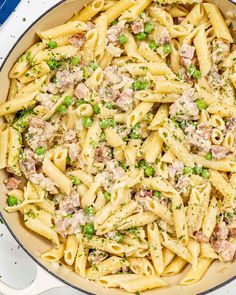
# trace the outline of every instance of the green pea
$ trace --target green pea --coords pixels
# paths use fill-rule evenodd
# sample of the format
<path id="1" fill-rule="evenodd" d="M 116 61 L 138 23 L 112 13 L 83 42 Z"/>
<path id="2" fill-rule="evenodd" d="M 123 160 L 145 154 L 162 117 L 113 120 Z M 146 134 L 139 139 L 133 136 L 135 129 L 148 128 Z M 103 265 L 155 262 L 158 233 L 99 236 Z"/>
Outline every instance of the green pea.
<path id="1" fill-rule="evenodd" d="M 192 174 L 193 173 L 193 169 L 190 167 L 186 166 L 185 168 L 184 166 L 183 173 L 184 174 Z"/>
<path id="2" fill-rule="evenodd" d="M 107 202 L 111 200 L 111 194 L 110 193 L 106 191 L 105 193 L 104 191 L 104 197 L 106 201 Z"/>
<path id="3" fill-rule="evenodd" d="M 188 68 L 188 72 L 190 75 L 191 76 L 196 79 L 200 79 L 201 77 L 201 73 L 200 71 L 196 69 L 196 68 L 193 64 L 189 66 L 191 67 Z"/>
<path id="4" fill-rule="evenodd" d="M 70 219 L 71 217 L 72 219 L 72 213 L 69 213 L 65 216 Z"/>
<path id="5" fill-rule="evenodd" d="M 154 24 L 150 22 L 146 22 L 144 25 L 144 32 L 148 34 L 150 34 L 154 29 Z"/>
<path id="6" fill-rule="evenodd" d="M 47 46 L 51 49 L 53 49 L 57 47 L 58 46 L 56 41 L 49 41 L 47 44 Z"/>
<path id="7" fill-rule="evenodd" d="M 123 35 L 119 35 L 119 41 L 121 45 L 125 44 L 126 42 L 127 44 L 128 38 L 126 35 L 122 34 Z"/>
<path id="8" fill-rule="evenodd" d="M 72 58 L 71 56 L 70 63 L 72 66 L 77 66 L 80 62 L 80 57 L 78 56 L 73 56 Z"/>
<path id="9" fill-rule="evenodd" d="M 153 192 L 153 195 L 158 198 L 160 199 L 161 197 L 161 192 L 156 190 L 156 191 Z"/>
<path id="10" fill-rule="evenodd" d="M 95 114 L 99 114 L 100 112 L 100 108 L 98 104 L 96 104 L 93 106 L 93 110 Z"/>
<path id="11" fill-rule="evenodd" d="M 76 102 L 77 106 L 79 106 L 86 103 L 84 99 L 78 99 Z"/>
<path id="12" fill-rule="evenodd" d="M 91 127 L 93 123 L 93 119 L 90 117 L 83 117 L 82 119 L 82 123 L 85 128 L 87 128 Z"/>
<path id="13" fill-rule="evenodd" d="M 146 161 L 143 159 L 138 162 L 138 167 L 141 168 L 145 168 L 147 165 Z"/>
<path id="14" fill-rule="evenodd" d="M 95 232 L 94 225 L 89 223 L 85 225 L 84 228 L 84 232 L 85 234 L 90 236 L 94 235 Z"/>
<path id="15" fill-rule="evenodd" d="M 203 178 L 209 178 L 210 174 L 208 170 L 209 169 L 203 169 L 201 175 Z"/>
<path id="16" fill-rule="evenodd" d="M 170 54 L 172 51 L 170 43 L 166 43 L 165 45 L 164 43 L 163 49 L 163 53 L 166 54 Z"/>
<path id="17" fill-rule="evenodd" d="M 117 241 L 118 243 L 122 243 L 123 242 L 125 237 L 124 234 L 120 233 L 122 232 L 118 232 L 116 233 L 117 237 Z"/>
<path id="18" fill-rule="evenodd" d="M 213 153 L 209 152 L 205 155 L 205 159 L 208 160 L 212 160 L 212 154 Z"/>
<path id="19" fill-rule="evenodd" d="M 105 133 L 102 132 L 100 136 L 100 141 L 105 141 L 106 140 L 106 136 Z"/>
<path id="20" fill-rule="evenodd" d="M 74 185 L 78 186 L 80 183 L 80 181 L 78 177 L 76 176 L 72 176 L 72 181 L 73 185 Z"/>
<path id="21" fill-rule="evenodd" d="M 9 195 L 7 199 L 7 202 L 8 206 L 16 206 L 18 203 L 18 201 L 16 197 L 11 195 Z"/>
<path id="22" fill-rule="evenodd" d="M 134 139 L 139 139 L 140 138 L 140 134 L 135 130 L 133 130 L 130 135 L 131 138 Z"/>
<path id="23" fill-rule="evenodd" d="M 111 22 L 111 26 L 116 25 L 118 22 L 118 20 L 116 19 Z"/>
<path id="24" fill-rule="evenodd" d="M 201 175 L 202 171 L 202 167 L 201 166 L 197 166 L 197 165 L 193 168 L 194 174 Z"/>
<path id="25" fill-rule="evenodd" d="M 206 103 L 201 99 L 197 99 L 196 102 L 198 109 L 201 110 L 208 108 L 207 107 Z"/>
<path id="26" fill-rule="evenodd" d="M 111 102 L 106 102 L 105 105 L 106 108 L 111 109 L 113 108 L 113 106 Z"/>
<path id="27" fill-rule="evenodd" d="M 57 107 L 57 112 L 64 115 L 65 114 L 67 113 L 68 109 L 66 105 L 63 104 Z"/>
<path id="28" fill-rule="evenodd" d="M 73 104 L 73 98 L 70 96 L 66 96 L 64 99 L 64 101 L 65 105 L 69 106 Z"/>
<path id="29" fill-rule="evenodd" d="M 95 215 L 95 210 L 92 206 L 90 207 L 86 207 L 85 210 L 86 214 L 90 215 L 91 216 Z"/>
<path id="30" fill-rule="evenodd" d="M 113 127 L 116 126 L 116 123 L 114 119 L 110 118 L 109 119 L 105 119 L 100 122 L 100 127 L 103 128 Z"/>
<path id="31" fill-rule="evenodd" d="M 147 36 L 146 33 L 142 32 L 139 33 L 134 36 L 138 39 L 137 40 L 143 41 L 141 40 L 145 40 Z"/>
<path id="32" fill-rule="evenodd" d="M 154 168 L 151 166 L 147 166 L 144 170 L 144 172 L 145 176 L 150 177 L 154 175 Z"/>
<path id="33" fill-rule="evenodd" d="M 47 61 L 47 63 L 50 69 L 53 70 L 57 69 L 60 65 L 60 63 L 54 59 L 50 59 L 52 60 Z"/>
<path id="34" fill-rule="evenodd" d="M 156 50 L 158 47 L 155 41 L 153 40 L 149 42 L 149 48 L 153 49 L 151 50 Z"/>
<path id="35" fill-rule="evenodd" d="M 95 62 L 91 62 L 93 63 L 90 63 L 89 67 L 94 71 L 98 68 L 98 64 Z"/>
<path id="36" fill-rule="evenodd" d="M 35 153 L 39 156 L 43 155 L 45 152 L 45 151 L 44 147 L 40 146 L 41 147 L 36 148 Z"/>
<path id="37" fill-rule="evenodd" d="M 132 89 L 137 91 L 141 90 L 145 90 L 147 88 L 148 84 L 149 83 L 144 81 L 142 82 L 137 80 L 133 82 L 132 85 Z"/>

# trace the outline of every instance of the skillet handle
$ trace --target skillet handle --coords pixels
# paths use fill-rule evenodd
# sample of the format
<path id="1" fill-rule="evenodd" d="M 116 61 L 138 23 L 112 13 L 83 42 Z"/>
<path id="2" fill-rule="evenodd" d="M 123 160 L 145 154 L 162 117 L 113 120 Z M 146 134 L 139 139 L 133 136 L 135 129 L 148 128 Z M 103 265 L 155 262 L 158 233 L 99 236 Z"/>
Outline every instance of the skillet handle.
<path id="1" fill-rule="evenodd" d="M 52 288 L 63 287 L 65 286 L 65 284 L 54 277 L 44 270 L 44 269 L 37 265 L 37 276 L 36 278 L 30 286 L 24 289 L 19 290 L 8 286 L 1 281 L 0 282 L 0 294 L 7 295 L 37 295 L 45 291 L 52 289 Z"/>

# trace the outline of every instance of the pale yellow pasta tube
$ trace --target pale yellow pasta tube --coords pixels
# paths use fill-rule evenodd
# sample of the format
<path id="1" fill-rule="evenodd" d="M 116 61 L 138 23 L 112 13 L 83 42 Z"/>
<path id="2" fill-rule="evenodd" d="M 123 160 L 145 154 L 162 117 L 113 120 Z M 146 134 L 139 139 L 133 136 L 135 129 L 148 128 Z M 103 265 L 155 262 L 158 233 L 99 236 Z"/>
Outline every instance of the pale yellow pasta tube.
<path id="1" fill-rule="evenodd" d="M 118 147 L 124 144 L 124 142 L 120 136 L 115 130 L 111 128 L 106 128 L 104 134 L 105 132 L 107 142 L 108 142 L 110 146 L 116 148 L 114 147 Z"/>
<path id="2" fill-rule="evenodd" d="M 70 235 L 72 236 L 68 236 L 66 243 L 64 254 L 64 257 L 65 261 L 68 265 L 72 265 L 74 263 L 76 256 L 76 255 L 78 248 L 78 241 L 74 235 Z"/>
<path id="3" fill-rule="evenodd" d="M 149 62 L 147 63 L 130 63 L 123 66 L 123 68 L 127 71 L 133 76 L 137 75 L 142 76 L 146 76 L 148 72 L 152 74 L 153 75 L 171 75 L 173 78 L 173 73 L 166 63 L 162 62 Z"/>
<path id="4" fill-rule="evenodd" d="M 128 257 L 129 267 L 133 273 L 134 272 L 136 274 L 142 274 L 147 276 L 154 275 L 155 275 L 155 271 L 152 264 L 150 262 L 147 258 L 136 258 L 130 257 L 129 259 Z"/>
<path id="5" fill-rule="evenodd" d="M 50 68 L 49 67 L 45 61 L 43 61 L 39 64 L 36 64 L 34 65 L 25 72 L 22 76 L 18 77 L 18 80 L 22 83 L 24 84 L 29 83 L 33 81 L 37 78 L 39 78 L 43 76 L 48 74 L 50 72 Z M 22 90 L 18 91 L 21 92 L 21 91 Z"/>
<path id="6" fill-rule="evenodd" d="M 89 253 L 89 249 L 82 244 L 84 243 L 79 242 L 79 245 L 75 262 L 75 272 L 84 278 L 86 275 L 86 270 L 87 258 Z"/>
<path id="7" fill-rule="evenodd" d="M 36 102 L 35 97 L 39 92 L 37 91 L 35 91 L 31 93 L 21 97 L 5 102 L 0 105 L 0 116 L 4 116 L 9 114 L 14 113 L 25 108 L 33 106 Z"/>
<path id="8" fill-rule="evenodd" d="M 189 240 L 188 231 L 188 227 L 185 213 L 185 209 L 182 198 L 181 197 L 179 193 L 174 193 L 172 199 L 172 203 L 173 217 L 175 226 L 176 234 L 177 239 L 178 239 L 185 245 L 187 245 Z"/>
<path id="9" fill-rule="evenodd" d="M 95 89 L 96 89 L 100 86 L 103 81 L 104 75 L 102 70 L 99 66 L 92 75 L 86 80 L 85 85 L 92 90 Z"/>
<path id="10" fill-rule="evenodd" d="M 179 95 L 174 93 L 156 93 L 155 91 L 147 90 L 142 90 L 135 93 L 135 98 L 145 102 L 166 103 L 172 103 L 176 101 L 179 97 Z"/>
<path id="11" fill-rule="evenodd" d="M 183 259 L 187 261 L 192 264 L 193 262 L 193 258 L 189 251 L 180 241 L 173 239 L 168 236 L 168 234 L 163 232 L 162 234 L 164 238 L 164 240 L 162 243 L 164 246 L 177 255 Z"/>
<path id="12" fill-rule="evenodd" d="M 86 192 L 83 196 L 81 202 L 81 207 L 85 209 L 87 207 L 92 205 L 93 204 L 96 197 L 97 192 L 99 189 L 101 185 L 101 179 L 97 179 L 94 183 L 92 183 L 88 190 Z"/>
<path id="13" fill-rule="evenodd" d="M 157 216 L 151 212 L 144 212 L 142 213 L 138 213 L 134 215 L 128 217 L 122 220 L 122 225 L 118 227 L 118 230 L 122 230 L 131 228 L 132 227 L 137 227 L 146 225 L 150 223 L 151 223 L 157 219 Z"/>
<path id="14" fill-rule="evenodd" d="M 148 210 L 150 211 L 166 222 L 171 225 L 173 225 L 173 216 L 170 210 L 164 205 L 154 199 L 150 198 L 146 198 L 145 202 Z"/>
<path id="15" fill-rule="evenodd" d="M 164 123 L 165 119 L 169 118 L 168 117 L 169 111 L 168 105 L 166 104 L 162 104 L 158 109 L 155 116 L 154 117 L 149 126 L 148 129 L 153 130 L 158 130 L 160 126 Z"/>
<path id="16" fill-rule="evenodd" d="M 57 247 L 54 247 L 52 248 L 48 251 L 42 254 L 41 257 L 42 259 L 48 262 L 58 262 L 64 255 L 65 244 L 63 244 L 65 243 L 61 244 Z"/>
<path id="17" fill-rule="evenodd" d="M 8 150 L 8 154 L 7 167 L 9 170 L 11 172 L 19 176 L 21 176 L 21 172 L 19 162 L 20 152 L 22 145 L 22 138 L 20 133 L 15 129 L 11 127 L 9 129 L 9 135 Z"/>
<path id="18" fill-rule="evenodd" d="M 217 170 L 225 172 L 236 172 L 236 162 L 231 160 L 226 159 L 218 160 L 210 161 L 212 160 L 206 160 L 204 157 L 196 155 L 193 155 L 195 162 L 201 165 L 206 168 L 212 169 L 213 170 Z"/>
<path id="19" fill-rule="evenodd" d="M 157 274 L 160 275 L 161 275 L 164 269 L 164 263 L 162 249 L 160 238 L 159 230 L 157 225 L 156 223 L 152 223 L 147 225 L 147 232 L 149 249 L 153 265 Z"/>
<path id="20" fill-rule="evenodd" d="M 84 49 L 83 54 L 83 59 L 87 62 L 89 63 L 90 62 L 93 60 L 94 60 L 94 51 L 96 47 L 98 36 L 98 32 L 97 28 L 96 28 L 89 30 L 86 34 L 86 41 L 83 48 Z M 104 42 L 104 39 L 103 40 Z"/>
<path id="21" fill-rule="evenodd" d="M 124 45 L 125 52 L 129 59 L 132 58 L 134 58 L 138 60 L 139 61 L 144 61 L 143 57 L 139 54 L 137 45 L 135 40 L 133 36 L 133 35 L 128 32 L 125 32 L 125 36 L 126 35 L 128 40 L 127 41 Z M 123 65 L 124 64 L 122 60 L 122 67 Z"/>
<path id="22" fill-rule="evenodd" d="M 135 279 L 125 282 L 121 282 L 120 285 L 123 288 L 128 292 L 133 293 L 139 292 L 147 290 L 152 289 L 159 287 L 162 287 L 167 285 L 167 283 L 162 280 L 157 276 L 147 276 L 143 277 Z"/>
<path id="23" fill-rule="evenodd" d="M 143 118 L 151 109 L 153 105 L 153 103 L 149 102 L 140 102 L 137 107 L 128 115 L 127 122 L 127 126 L 131 127 L 135 125 L 136 123 L 140 122 Z"/>
<path id="24" fill-rule="evenodd" d="M 200 248 L 201 246 L 201 250 L 200 253 L 201 257 L 208 258 L 217 259 L 219 258 L 218 255 L 212 247 L 211 244 L 207 243 L 201 243 Z"/>
<path id="25" fill-rule="evenodd" d="M 50 240 L 55 244 L 59 246 L 59 241 L 57 233 L 53 227 L 52 219 L 52 215 L 32 205 L 27 205 L 23 208 L 24 220 L 25 224 L 28 228 L 46 238 Z"/>
<path id="26" fill-rule="evenodd" d="M 136 20 L 144 9 L 150 4 L 152 0 L 141 0 L 137 2 L 132 7 L 124 12 L 119 19 L 123 20 L 127 20 L 131 21 L 132 20 Z"/>
<path id="27" fill-rule="evenodd" d="M 78 33 L 84 31 L 86 31 L 88 28 L 86 24 L 84 22 L 80 21 L 72 21 L 65 24 L 60 25 L 51 29 L 44 31 L 38 33 L 39 36 L 44 39 L 50 39 L 57 38 L 61 36 Z"/>
<path id="28" fill-rule="evenodd" d="M 106 14 L 102 14 L 99 18 L 96 19 L 96 27 L 98 31 L 98 38 L 96 47 L 95 52 L 95 56 L 103 56 L 105 50 L 106 42 L 106 35 L 108 23 L 108 18 Z"/>
<path id="29" fill-rule="evenodd" d="M 180 45 L 178 41 L 174 39 L 175 40 L 171 40 L 171 55 L 170 53 L 171 68 L 173 69 L 174 73 L 178 73 L 178 72 L 180 68 Z"/>
<path id="30" fill-rule="evenodd" d="M 82 170 L 78 169 L 79 170 L 74 170 L 69 173 L 73 176 L 75 176 L 82 182 L 86 185 L 89 186 L 92 184 L 93 180 L 93 176 Z"/>
<path id="31" fill-rule="evenodd" d="M 211 68 L 212 64 L 210 54 L 208 47 L 207 39 L 205 30 L 202 26 L 201 30 L 200 28 L 194 39 L 194 43 L 196 50 L 197 55 L 200 66 L 200 70 L 203 77 L 207 75 L 209 72 Z"/>
<path id="32" fill-rule="evenodd" d="M 216 219 L 219 212 L 218 203 L 217 199 L 214 196 L 211 200 L 210 204 L 203 222 L 202 229 L 204 235 L 208 238 L 210 238 L 213 232 L 216 225 Z"/>
<path id="33" fill-rule="evenodd" d="M 143 275 L 133 274 L 116 274 L 114 275 L 109 275 L 101 277 L 97 280 L 98 283 L 103 286 L 109 288 L 115 288 L 120 287 L 120 282 L 125 282 L 130 281 L 130 280 L 139 278 L 143 277 Z"/>
<path id="34" fill-rule="evenodd" d="M 159 129 L 159 134 L 162 139 L 175 155 L 181 162 L 185 163 L 185 165 L 192 167 L 194 166 L 194 162 L 193 157 L 188 151 L 182 143 L 182 142 L 177 139 L 179 138 L 176 138 L 176 135 L 174 135 L 167 129 L 163 127 Z"/>
<path id="35" fill-rule="evenodd" d="M 0 126 L 0 169 L 7 167 L 8 151 L 9 132 L 9 127 L 5 124 L 2 124 L 1 128 Z"/>
<path id="36" fill-rule="evenodd" d="M 172 276 L 178 274 L 184 267 L 187 263 L 187 261 L 180 257 L 175 257 L 165 269 L 162 275 L 165 276 Z"/>
<path id="37" fill-rule="evenodd" d="M 236 106 L 228 105 L 229 104 L 224 104 L 216 102 L 216 103 L 211 104 L 207 109 L 207 111 L 211 114 L 218 115 L 222 117 L 231 117 L 236 115 Z"/>
<path id="38" fill-rule="evenodd" d="M 154 51 L 149 47 L 148 43 L 144 42 L 142 42 L 139 47 L 138 49 L 138 53 L 144 58 L 148 61 L 154 62 L 163 63 L 163 61 L 159 54 Z"/>
<path id="39" fill-rule="evenodd" d="M 136 3 L 134 0 L 121 0 L 117 2 L 110 8 L 104 13 L 107 17 L 108 21 L 108 25 L 109 24 L 114 20 L 118 18 L 123 12 L 127 10 Z"/>
<path id="40" fill-rule="evenodd" d="M 42 50 L 46 47 L 44 43 L 42 42 L 40 42 L 35 44 L 26 51 L 18 60 L 11 70 L 9 74 L 9 77 L 12 78 L 17 78 L 24 74 L 28 68 L 29 68 L 32 61 L 36 54 Z"/>
<path id="41" fill-rule="evenodd" d="M 28 84 L 20 89 L 17 93 L 15 97 L 16 98 L 24 96 L 38 90 L 39 91 L 41 91 L 44 84 L 47 78 L 47 75 L 45 75 L 41 77 Z"/>
<path id="42" fill-rule="evenodd" d="M 71 180 L 54 165 L 48 157 L 45 157 L 44 159 L 42 168 L 44 173 L 59 187 L 59 189 L 67 195 L 70 195 L 72 185 Z"/>
<path id="43" fill-rule="evenodd" d="M 120 243 L 114 242 L 114 241 L 102 238 L 103 237 L 94 236 L 91 238 L 89 238 L 81 234 L 77 234 L 77 238 L 79 239 L 79 243 L 81 240 L 83 244 L 88 247 L 93 249 L 97 249 L 103 251 L 113 254 L 113 255 L 122 256 L 123 256 L 125 252 L 127 254 L 134 250 L 134 247 L 127 247 L 124 245 Z"/>
<path id="44" fill-rule="evenodd" d="M 62 171 L 63 172 L 65 172 L 66 168 L 66 166 L 67 156 L 68 152 L 66 148 L 56 148 L 53 159 L 53 161 L 56 167 Z"/>
<path id="45" fill-rule="evenodd" d="M 83 147 L 82 154 L 81 154 L 84 160 L 87 165 L 92 166 L 92 165 L 94 161 L 95 153 L 95 149 L 99 141 L 101 130 L 98 120 L 94 121 L 91 127 L 89 127 L 86 137 Z"/>
<path id="46" fill-rule="evenodd" d="M 182 94 L 183 91 L 189 88 L 190 88 L 190 86 L 189 84 L 176 81 L 168 81 L 164 80 L 157 83 L 156 83 L 155 87 L 155 91 L 158 93 L 178 93 Z"/>
<path id="47" fill-rule="evenodd" d="M 101 11 L 104 5 L 104 0 L 95 0 L 90 4 L 85 7 L 79 12 L 73 16 L 70 20 L 71 21 L 79 21 L 86 22 L 90 20 L 92 18 L 100 11 Z"/>
<path id="48" fill-rule="evenodd" d="M 155 7 L 151 6 L 148 11 L 149 11 L 150 15 L 162 25 L 168 27 L 170 27 L 174 25 L 173 19 L 171 15 L 166 11 L 165 10 L 158 7 Z"/>
<path id="49" fill-rule="evenodd" d="M 196 268 L 194 268 L 192 267 L 182 280 L 181 280 L 179 284 L 183 286 L 187 286 L 195 283 L 199 281 L 203 276 L 209 267 L 213 260 L 214 259 L 206 258 L 199 258 Z"/>
<path id="50" fill-rule="evenodd" d="M 204 3 L 203 5 L 205 9 L 213 27 L 217 38 L 222 39 L 231 43 L 233 43 L 233 40 L 228 28 L 223 18 L 219 9 L 216 5 L 209 3 Z"/>
<path id="51" fill-rule="evenodd" d="M 181 23 L 181 25 L 188 24 L 190 23 L 191 24 L 196 27 L 200 22 L 204 16 L 205 12 L 203 6 L 200 4 L 198 4 L 193 7 L 193 8 L 188 14 L 185 18 Z"/>

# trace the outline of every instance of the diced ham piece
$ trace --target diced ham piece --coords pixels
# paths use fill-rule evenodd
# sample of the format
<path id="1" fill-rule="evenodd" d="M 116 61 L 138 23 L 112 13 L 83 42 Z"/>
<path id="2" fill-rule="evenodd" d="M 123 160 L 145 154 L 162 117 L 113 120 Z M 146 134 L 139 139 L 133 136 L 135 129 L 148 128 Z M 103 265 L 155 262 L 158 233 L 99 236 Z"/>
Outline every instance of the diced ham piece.
<path id="1" fill-rule="evenodd" d="M 236 238 L 236 219 L 234 218 L 232 222 L 228 225 L 229 233 L 232 238 Z"/>
<path id="2" fill-rule="evenodd" d="M 81 49 L 81 48 L 85 42 L 86 41 L 85 37 L 83 33 L 77 33 L 73 35 L 69 38 L 69 42 L 73 45 L 77 47 L 79 48 L 77 49 Z"/>
<path id="3" fill-rule="evenodd" d="M 30 121 L 29 126 L 35 128 L 43 128 L 45 125 L 45 121 L 42 119 L 38 117 L 32 117 Z"/>
<path id="4" fill-rule="evenodd" d="M 189 125 L 185 130 L 186 134 L 187 134 L 186 138 L 190 144 L 194 145 L 200 149 L 205 153 L 209 151 L 211 148 L 211 142 L 210 138 L 211 134 L 211 129 L 206 126 L 200 124 L 196 130 L 193 125 Z"/>
<path id="5" fill-rule="evenodd" d="M 71 162 L 73 162 L 77 161 L 79 156 L 80 150 L 80 149 L 79 145 L 75 143 L 71 143 L 70 145 L 69 143 L 69 147 L 68 154 L 70 158 Z"/>
<path id="6" fill-rule="evenodd" d="M 72 74 L 67 70 L 63 70 L 61 71 L 57 71 L 56 74 L 56 86 L 62 90 L 67 88 L 74 84 L 74 75 Z"/>
<path id="7" fill-rule="evenodd" d="M 217 224 L 214 230 L 214 234 L 216 238 L 222 240 L 226 240 L 228 236 L 229 232 L 229 230 L 225 222 L 220 222 L 222 223 Z"/>
<path id="8" fill-rule="evenodd" d="M 26 178 L 28 178 L 32 175 L 36 173 L 36 166 L 35 168 L 36 162 L 34 158 L 34 154 L 31 150 L 26 148 L 23 153 L 22 157 L 19 162 L 20 168 L 23 173 L 24 174 Z"/>
<path id="9" fill-rule="evenodd" d="M 10 177 L 10 178 L 4 180 L 3 182 L 6 188 L 9 190 L 17 189 L 19 186 L 21 182 L 20 180 L 14 177 Z"/>
<path id="10" fill-rule="evenodd" d="M 42 93 L 36 96 L 38 102 L 39 101 L 42 106 L 48 111 L 53 107 L 54 103 L 51 99 L 53 95 L 51 94 L 46 93 Z"/>
<path id="11" fill-rule="evenodd" d="M 226 125 L 226 129 L 230 131 L 234 130 L 236 127 L 236 117 L 232 117 L 228 119 Z"/>
<path id="12" fill-rule="evenodd" d="M 123 29 L 125 25 L 125 21 L 120 21 L 115 25 L 111 26 L 107 31 L 107 35 L 108 41 L 114 43 L 112 44 L 117 45 L 119 43 L 118 40 L 119 36 Z"/>
<path id="13" fill-rule="evenodd" d="M 76 141 L 76 137 L 77 135 L 75 130 L 71 129 L 67 131 L 64 135 L 64 141 L 69 142 L 74 142 Z"/>
<path id="14" fill-rule="evenodd" d="M 109 82 L 112 84 L 116 84 L 120 82 L 121 81 L 121 77 L 118 75 L 117 68 L 116 66 L 108 66 L 104 71 L 104 78 Z"/>
<path id="15" fill-rule="evenodd" d="M 124 89 L 120 94 L 117 100 L 116 101 L 116 105 L 123 110 L 126 111 L 130 110 L 132 106 L 132 101 L 133 101 L 132 97 L 133 93 L 133 90 L 128 88 L 129 89 Z"/>
<path id="16" fill-rule="evenodd" d="M 131 28 L 133 33 L 136 34 L 141 33 L 139 32 L 144 32 L 144 24 L 140 21 L 133 21 L 135 22 L 131 23 Z"/>
<path id="17" fill-rule="evenodd" d="M 196 104 L 193 100 L 195 99 L 195 94 L 194 89 L 190 89 L 183 92 L 183 95 L 173 103 L 170 107 L 170 113 L 171 117 L 174 117 L 181 120 L 187 120 L 185 121 L 194 120 L 198 120 L 199 118 L 199 112 L 198 108 Z"/>
<path id="18" fill-rule="evenodd" d="M 236 247 L 235 245 L 231 243 L 226 240 L 218 240 L 214 242 L 213 243 L 213 247 L 216 252 L 220 255 L 225 262 L 228 262 L 233 260 L 235 255 Z"/>
<path id="19" fill-rule="evenodd" d="M 204 235 L 201 231 L 197 231 L 199 232 L 196 232 L 194 236 L 197 241 L 201 243 L 208 243 L 209 242 L 209 238 Z"/>
<path id="20" fill-rule="evenodd" d="M 226 157 L 228 151 L 227 148 L 223 147 L 224 146 L 213 145 L 211 149 L 212 155 L 214 159 L 221 159 Z"/>
<path id="21" fill-rule="evenodd" d="M 105 143 L 101 143 L 99 147 L 96 148 L 95 153 L 95 161 L 100 162 L 105 162 L 111 160 L 111 152 L 110 148 L 105 145 Z"/>
<path id="22" fill-rule="evenodd" d="M 191 60 L 193 59 L 195 51 L 195 48 L 186 43 L 183 43 L 182 47 L 181 45 L 180 56 L 186 58 L 187 58 Z"/>
<path id="23" fill-rule="evenodd" d="M 58 190 L 52 180 L 46 177 L 41 173 L 36 174 L 36 173 L 31 175 L 30 176 L 29 180 L 34 184 L 36 184 L 42 186 L 45 190 L 51 194 L 57 194 L 58 192 Z"/>
<path id="24" fill-rule="evenodd" d="M 182 173 L 184 166 L 184 164 L 183 163 L 179 161 L 176 161 L 168 167 L 168 172 L 170 177 L 173 178 L 178 174 Z"/>
<path id="25" fill-rule="evenodd" d="M 98 250 L 94 250 L 89 254 L 88 259 L 88 261 L 92 264 L 90 265 L 95 265 L 105 260 L 108 256 L 108 254 L 106 252 Z"/>
<path id="26" fill-rule="evenodd" d="M 148 197 L 152 197 L 153 196 L 153 192 L 151 190 L 147 190 L 141 189 L 139 194 L 141 198 L 142 197 L 145 197 L 143 198 Z"/>
<path id="27" fill-rule="evenodd" d="M 79 83 L 76 88 L 75 90 L 75 94 L 78 99 L 85 99 L 85 100 L 89 98 L 89 91 L 88 87 L 84 84 L 83 83 Z"/>

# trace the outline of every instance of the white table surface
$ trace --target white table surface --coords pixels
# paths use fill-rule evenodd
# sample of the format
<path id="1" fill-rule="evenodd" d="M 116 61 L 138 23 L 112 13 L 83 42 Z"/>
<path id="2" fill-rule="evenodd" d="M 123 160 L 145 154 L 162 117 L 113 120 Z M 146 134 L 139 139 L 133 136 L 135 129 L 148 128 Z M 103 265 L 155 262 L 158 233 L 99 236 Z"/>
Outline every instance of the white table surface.
<path id="1" fill-rule="evenodd" d="M 8 231 L 4 224 L 0 223 L 0 279 L 4 282 L 13 287 L 20 289 L 27 287 L 35 278 L 37 274 L 35 263 L 20 247 L 15 241 Z M 21 2 L 14 12 L 7 21 L 0 29 L 0 66 L 9 51 L 23 31 L 37 18 L 45 11 L 60 1 L 56 0 L 21 0 Z M 82 295 L 82 293 L 69 287 L 62 287 L 45 292 L 40 294 L 47 295 Z M 210 294 L 214 295 L 232 295 L 236 294 L 236 280 L 222 288 Z M 179 295 L 177 294 L 169 294 L 172 295 Z M 31 295 L 37 295 L 37 293 Z"/>

